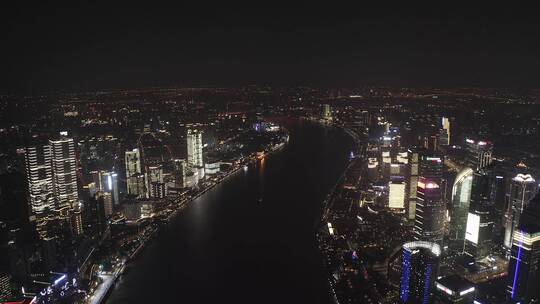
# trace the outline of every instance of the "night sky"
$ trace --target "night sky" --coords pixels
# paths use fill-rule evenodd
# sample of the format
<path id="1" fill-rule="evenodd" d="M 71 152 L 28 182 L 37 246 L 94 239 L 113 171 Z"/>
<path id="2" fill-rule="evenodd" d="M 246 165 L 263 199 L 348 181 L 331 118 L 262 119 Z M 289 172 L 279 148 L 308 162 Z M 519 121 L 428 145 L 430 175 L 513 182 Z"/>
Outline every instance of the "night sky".
<path id="1" fill-rule="evenodd" d="M 213 85 L 217 86 L 254 84 L 342 86 L 378 85 L 421 86 L 471 86 L 538 87 L 540 64 L 540 20 L 536 10 L 526 8 L 492 7 L 448 7 L 432 8 L 394 7 L 390 4 L 377 7 L 350 7 L 326 0 L 325 5 L 260 2 L 271 6 L 257 5 L 256 1 L 216 6 L 210 3 L 169 7 L 150 1 L 140 6 L 127 1 L 113 6 L 109 3 L 93 4 L 88 1 L 59 8 L 42 3 L 33 6 L 26 2 L 12 0 L 19 6 L 2 7 L 1 48 L 1 93 L 64 91 L 180 85 Z"/>

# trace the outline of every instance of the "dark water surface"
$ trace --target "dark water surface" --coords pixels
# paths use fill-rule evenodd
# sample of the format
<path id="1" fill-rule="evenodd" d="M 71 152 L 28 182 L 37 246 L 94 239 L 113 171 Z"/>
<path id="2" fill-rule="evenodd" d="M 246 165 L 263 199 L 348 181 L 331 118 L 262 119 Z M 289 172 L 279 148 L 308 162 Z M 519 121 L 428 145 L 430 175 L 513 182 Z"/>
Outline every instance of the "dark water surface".
<path id="1" fill-rule="evenodd" d="M 136 260 L 130 264 L 127 271 L 119 280 L 107 303 L 329 303 L 326 280 L 319 257 L 314 236 L 317 222 L 321 212 L 321 203 L 346 166 L 348 155 L 352 148 L 352 142 L 342 131 L 326 129 L 306 122 L 287 121 L 290 134 L 290 142 L 282 151 L 268 157 L 257 166 L 251 166 L 247 172 L 240 172 L 195 201 L 175 219 L 168 230 L 149 243 Z"/>

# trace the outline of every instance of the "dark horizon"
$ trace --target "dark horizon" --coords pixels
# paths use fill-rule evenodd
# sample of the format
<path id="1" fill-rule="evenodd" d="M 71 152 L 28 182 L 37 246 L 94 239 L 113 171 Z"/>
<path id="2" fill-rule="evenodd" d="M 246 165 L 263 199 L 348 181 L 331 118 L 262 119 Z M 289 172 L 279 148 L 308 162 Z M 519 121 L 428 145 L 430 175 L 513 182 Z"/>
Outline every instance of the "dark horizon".
<path id="1" fill-rule="evenodd" d="M 427 87 L 489 87 L 538 88 L 535 76 L 540 67 L 540 42 L 537 34 L 539 22 L 533 12 L 524 8 L 443 7 L 435 8 L 360 7 L 301 5 L 276 7 L 188 5 L 170 8 L 158 6 L 80 4 L 61 9 L 39 4 L 29 8 L 17 4 L 3 9 L 6 25 L 3 29 L 4 45 L 0 93 L 35 93 L 57 91 L 90 91 L 95 89 L 177 86 L 237 86 L 255 84 L 282 86 L 300 85 L 350 87 L 369 85 Z"/>

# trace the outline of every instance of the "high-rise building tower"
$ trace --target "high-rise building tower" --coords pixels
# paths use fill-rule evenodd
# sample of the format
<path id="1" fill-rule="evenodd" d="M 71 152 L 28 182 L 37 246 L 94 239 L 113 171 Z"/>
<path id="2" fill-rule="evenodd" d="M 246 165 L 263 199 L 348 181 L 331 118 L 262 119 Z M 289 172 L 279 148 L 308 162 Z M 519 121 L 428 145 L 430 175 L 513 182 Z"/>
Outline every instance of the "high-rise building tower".
<path id="1" fill-rule="evenodd" d="M 140 196 L 146 195 L 146 180 L 145 176 L 142 172 L 141 162 L 139 150 L 137 148 L 130 151 L 125 152 L 126 177 L 127 183 L 127 193 L 131 195 Z"/>
<path id="2" fill-rule="evenodd" d="M 439 245 L 435 243 L 422 241 L 417 241 L 404 244 L 403 249 L 401 277 L 400 292 L 400 299 L 401 303 L 420 303 L 425 304 L 430 303 L 430 298 L 431 290 L 438 275 L 439 261 L 441 253 L 441 249 Z"/>
<path id="3" fill-rule="evenodd" d="M 187 160 L 188 164 L 193 168 L 202 168 L 204 167 L 202 150 L 203 146 L 202 141 L 202 132 L 197 130 L 187 130 Z"/>
<path id="4" fill-rule="evenodd" d="M 494 179 L 489 166 L 474 172 L 471 193 L 471 197 L 467 223 L 465 242 L 465 253 L 478 259 L 482 259 L 488 255 L 493 247 L 494 243 L 494 238 L 495 216 L 496 218 L 495 205 L 493 199 L 493 195 Z"/>
<path id="5" fill-rule="evenodd" d="M 450 138 L 451 134 L 450 129 L 450 122 L 449 118 L 445 117 L 442 117 L 441 121 L 440 138 L 440 144 L 442 145 L 446 145 L 446 146 L 450 145 Z"/>
<path id="6" fill-rule="evenodd" d="M 437 180 L 420 176 L 417 185 L 417 197 L 415 218 L 414 231 L 414 236 L 415 240 L 432 242 L 442 244 L 444 233 L 445 207 L 441 194 L 441 190 Z"/>
<path id="7" fill-rule="evenodd" d="M 465 143 L 465 147 L 467 151 L 467 155 L 466 160 L 467 166 L 471 168 L 475 171 L 479 170 L 489 165 L 492 161 L 492 156 L 493 146 L 490 141 L 485 140 L 481 140 L 470 138 L 466 138 Z"/>
<path id="8" fill-rule="evenodd" d="M 414 149 L 408 149 L 408 158 L 406 174 L 405 200 L 406 208 L 406 215 L 408 220 L 414 220 L 416 209 L 417 193 L 417 189 L 419 170 L 419 154 L 418 150 Z"/>
<path id="9" fill-rule="evenodd" d="M 452 188 L 450 225 L 449 230 L 449 236 L 450 246 L 455 250 L 462 251 L 463 249 L 465 238 L 465 234 L 470 201 L 473 176 L 473 170 L 470 168 L 463 168 L 457 175 Z"/>
<path id="10" fill-rule="evenodd" d="M 31 209 L 30 220 L 35 223 L 37 232 L 42 239 L 56 237 L 54 231 L 59 229 L 50 229 L 51 223 L 56 220 L 62 220 L 68 222 L 70 217 L 70 211 L 78 202 L 78 196 L 75 151 L 73 139 L 64 136 L 55 140 L 49 140 L 48 144 L 44 144 L 26 148 L 25 162 L 29 193 L 29 201 Z"/>
<path id="11" fill-rule="evenodd" d="M 515 177 L 511 179 L 509 186 L 508 197 L 508 207 L 505 213 L 505 230 L 504 243 L 505 247 L 510 248 L 512 247 L 511 241 L 520 219 L 521 214 L 529 202 L 537 192 L 538 186 L 535 179 L 529 174 L 518 173 Z"/>
<path id="12" fill-rule="evenodd" d="M 29 201 L 31 212 L 31 220 L 36 220 L 36 217 L 40 217 L 44 215 L 45 212 L 54 210 L 54 203 L 53 182 L 51 160 L 51 151 L 50 146 L 48 144 L 31 147 L 27 147 L 25 153 L 25 162 L 28 185 L 29 197 Z"/>
<path id="13" fill-rule="evenodd" d="M 518 227 L 513 236 L 511 254 L 508 271 L 508 283 L 507 290 L 508 298 L 511 303 L 536 303 L 540 301 L 540 204 L 540 194 L 538 194 L 525 209 L 522 213 Z"/>
<path id="14" fill-rule="evenodd" d="M 54 193 L 57 209 L 61 216 L 68 217 L 68 212 L 78 201 L 78 196 L 75 148 L 74 142 L 72 138 L 63 137 L 56 140 L 50 140 L 53 177 Z"/>
<path id="15" fill-rule="evenodd" d="M 325 104 L 323 105 L 323 109 L 322 118 L 325 120 L 330 121 L 332 120 L 332 116 L 331 107 L 329 104 Z"/>

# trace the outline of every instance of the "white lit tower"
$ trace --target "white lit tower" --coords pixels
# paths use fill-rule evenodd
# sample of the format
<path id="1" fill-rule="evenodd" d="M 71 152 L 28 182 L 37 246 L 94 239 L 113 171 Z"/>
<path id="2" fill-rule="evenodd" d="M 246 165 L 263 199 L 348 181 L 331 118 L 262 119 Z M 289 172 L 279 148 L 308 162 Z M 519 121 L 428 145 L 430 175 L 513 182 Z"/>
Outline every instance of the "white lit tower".
<path id="1" fill-rule="evenodd" d="M 506 248 L 511 248 L 512 244 L 511 244 L 514 233 L 518 225 L 522 212 L 536 193 L 538 188 L 536 181 L 530 174 L 525 174 L 519 173 L 514 177 L 512 178 L 509 185 L 508 198 L 508 207 L 505 213 L 505 229 L 504 244 Z"/>
<path id="2" fill-rule="evenodd" d="M 74 142 L 72 138 L 63 137 L 56 140 L 50 140 L 53 177 L 54 193 L 56 204 L 56 206 L 60 216 L 68 216 L 68 212 L 78 201 L 77 176 L 75 149 Z"/>
<path id="3" fill-rule="evenodd" d="M 187 160 L 189 165 L 194 168 L 200 168 L 204 167 L 202 150 L 203 146 L 202 141 L 202 132 L 198 130 L 187 130 Z"/>
<path id="4" fill-rule="evenodd" d="M 46 223 L 46 218 L 54 209 L 53 176 L 51 162 L 51 150 L 49 144 L 26 147 L 25 154 L 25 163 L 28 186 L 30 213 L 30 221 L 35 222 L 39 233 L 42 238 L 46 233 L 44 230 Z"/>
<path id="5" fill-rule="evenodd" d="M 442 117 L 441 122 L 440 137 L 440 141 L 441 145 L 450 145 L 450 138 L 451 134 L 450 129 L 450 121 L 448 117 Z"/>

